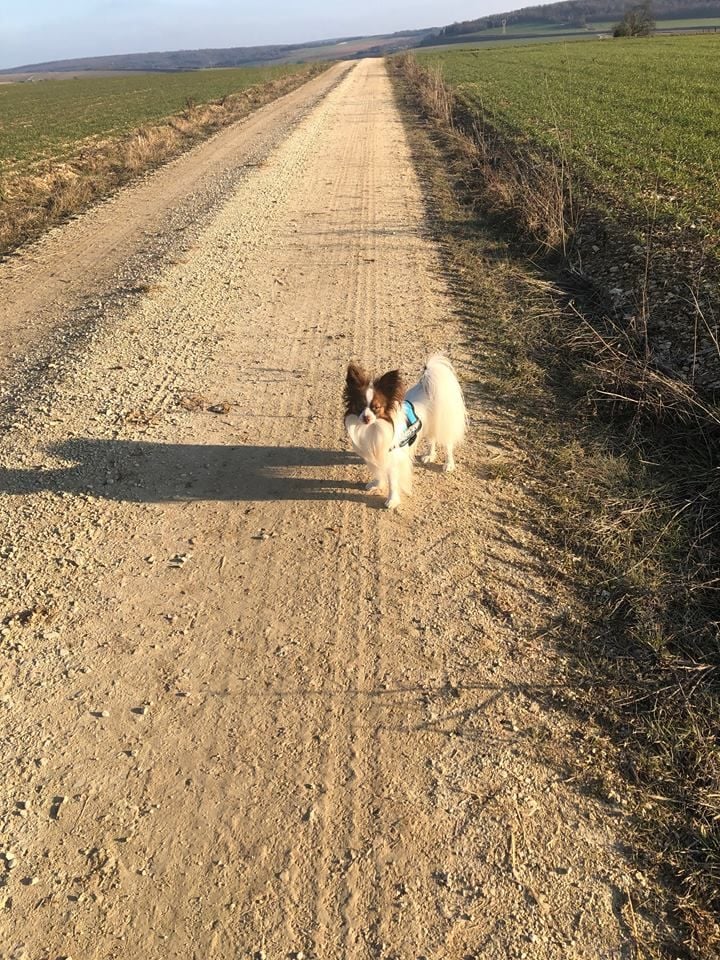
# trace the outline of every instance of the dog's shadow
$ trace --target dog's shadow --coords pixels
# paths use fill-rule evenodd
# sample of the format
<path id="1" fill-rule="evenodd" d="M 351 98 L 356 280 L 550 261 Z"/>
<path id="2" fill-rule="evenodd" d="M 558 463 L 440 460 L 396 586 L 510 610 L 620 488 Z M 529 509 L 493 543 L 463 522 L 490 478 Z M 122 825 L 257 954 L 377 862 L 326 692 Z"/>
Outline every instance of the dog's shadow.
<path id="1" fill-rule="evenodd" d="M 25 494 L 42 490 L 78 494 L 89 494 L 117 501 L 148 502 L 217 500 L 248 501 L 292 500 L 346 500 L 365 503 L 372 507 L 382 507 L 382 499 L 364 492 L 365 472 L 359 459 L 344 451 L 309 447 L 193 445 L 79 438 L 51 448 L 48 454 L 69 464 L 50 468 L 40 463 L 33 469 L 0 469 L 0 493 Z M 359 467 L 356 479 L 347 479 L 348 467 Z"/>

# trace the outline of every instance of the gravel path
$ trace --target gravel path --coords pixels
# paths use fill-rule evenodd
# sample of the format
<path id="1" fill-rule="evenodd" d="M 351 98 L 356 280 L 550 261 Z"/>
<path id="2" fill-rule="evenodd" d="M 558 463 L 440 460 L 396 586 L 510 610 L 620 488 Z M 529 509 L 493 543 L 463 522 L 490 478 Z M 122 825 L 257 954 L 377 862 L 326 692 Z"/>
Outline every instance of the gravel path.
<path id="1" fill-rule="evenodd" d="M 384 64 L 370 59 L 313 83 L 300 118 L 279 122 L 262 159 L 233 183 L 189 233 L 173 241 L 133 297 L 118 297 L 57 352 L 45 377 L 5 400 L 0 476 L 1 589 L 0 676 L 1 761 L 0 956 L 36 958 L 315 958 L 319 960 L 634 957 L 633 938 L 623 907 L 629 867 L 620 855 L 623 809 L 581 794 L 566 771 L 576 747 L 569 721 L 539 705 L 546 684 L 562 682 L 563 664 L 537 634 L 566 601 L 552 552 L 523 522 L 524 493 L 508 479 L 519 456 L 511 422 L 476 401 L 471 351 L 424 227 L 422 197 Z M 391 516 L 362 489 L 364 470 L 347 452 L 339 406 L 344 366 L 351 357 L 378 369 L 400 364 L 410 379 L 437 348 L 449 353 L 464 380 L 471 411 L 470 437 L 453 476 L 418 468 L 415 496 Z M 22 274 L 62 244 L 60 232 L 13 264 L 13 296 L 23 297 Z M 107 223 L 95 212 L 66 230 L 85 233 L 87 252 L 105 244 Z M 245 156 L 248 123 L 222 134 L 227 152 Z"/>

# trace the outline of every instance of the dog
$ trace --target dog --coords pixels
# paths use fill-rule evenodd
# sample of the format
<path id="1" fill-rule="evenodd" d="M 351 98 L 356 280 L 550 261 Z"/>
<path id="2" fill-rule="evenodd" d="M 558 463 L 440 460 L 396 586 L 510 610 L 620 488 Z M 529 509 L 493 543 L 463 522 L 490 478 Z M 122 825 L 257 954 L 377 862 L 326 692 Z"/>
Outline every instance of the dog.
<path id="1" fill-rule="evenodd" d="M 454 450 L 464 439 L 467 416 L 462 391 L 450 361 L 441 354 L 435 354 L 428 359 L 418 382 L 406 394 L 399 370 L 390 370 L 375 380 L 355 364 L 348 365 L 343 396 L 345 407 L 345 428 L 354 449 L 371 469 L 373 478 L 365 489 L 387 492 L 385 508 L 394 509 L 400 504 L 401 492 L 410 493 L 413 459 L 421 438 L 429 443 L 429 451 L 420 459 L 425 463 L 435 462 L 438 447 L 444 447 L 446 455 L 443 469 L 448 473 L 455 469 Z"/>

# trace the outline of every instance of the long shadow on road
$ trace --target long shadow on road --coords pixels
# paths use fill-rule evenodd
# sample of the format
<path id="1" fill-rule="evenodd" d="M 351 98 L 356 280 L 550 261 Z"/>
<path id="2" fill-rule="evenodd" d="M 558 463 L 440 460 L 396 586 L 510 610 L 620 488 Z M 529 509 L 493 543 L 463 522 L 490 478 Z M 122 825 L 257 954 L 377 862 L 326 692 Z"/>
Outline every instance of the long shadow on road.
<path id="1" fill-rule="evenodd" d="M 47 455 L 68 462 L 67 466 L 0 470 L 0 492 L 19 495 L 45 490 L 58 493 L 89 494 L 124 502 L 152 502 L 208 500 L 264 501 L 269 500 L 349 500 L 366 503 L 369 497 L 361 492 L 363 476 L 358 475 L 357 482 L 338 475 L 338 469 L 360 464 L 358 460 L 344 451 L 306 447 L 173 444 L 80 438 L 50 448 Z"/>

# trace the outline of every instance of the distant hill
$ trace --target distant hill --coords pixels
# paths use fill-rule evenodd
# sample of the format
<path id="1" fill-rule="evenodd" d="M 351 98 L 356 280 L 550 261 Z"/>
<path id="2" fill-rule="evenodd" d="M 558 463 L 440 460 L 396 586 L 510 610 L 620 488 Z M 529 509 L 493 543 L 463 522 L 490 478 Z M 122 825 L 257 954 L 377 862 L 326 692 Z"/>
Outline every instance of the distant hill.
<path id="1" fill-rule="evenodd" d="M 634 5 L 633 0 L 562 0 L 548 5 L 526 7 L 505 13 L 490 15 L 473 20 L 458 22 L 444 27 L 427 38 L 426 42 L 433 43 L 447 42 L 462 36 L 501 27 L 504 19 L 507 25 L 519 26 L 560 25 L 583 27 L 587 24 L 620 20 L 627 9 Z M 720 16 L 720 0 L 652 0 L 652 10 L 656 19 L 660 20 L 712 18 Z"/>
<path id="2" fill-rule="evenodd" d="M 384 54 L 417 45 L 430 31 L 426 29 L 378 36 L 338 38 L 299 44 L 238 47 L 223 49 L 210 49 L 152 52 L 70 59 L 22 65 L 0 72 L 6 74 L 113 71 L 180 71 L 213 68 L 246 66 L 288 62 L 302 62 L 321 59 L 346 59 Z"/>

